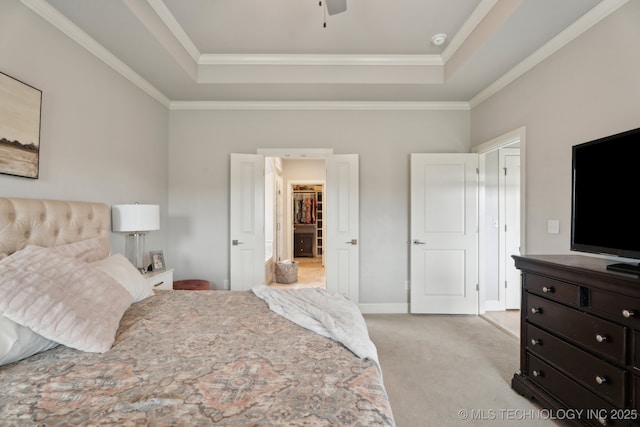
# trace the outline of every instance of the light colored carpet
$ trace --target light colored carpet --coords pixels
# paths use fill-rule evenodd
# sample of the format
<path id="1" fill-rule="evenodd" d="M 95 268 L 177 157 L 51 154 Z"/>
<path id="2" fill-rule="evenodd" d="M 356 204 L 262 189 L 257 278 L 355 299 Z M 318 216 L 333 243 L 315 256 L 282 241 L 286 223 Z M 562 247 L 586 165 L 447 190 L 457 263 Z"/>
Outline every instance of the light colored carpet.
<path id="1" fill-rule="evenodd" d="M 371 338 L 377 347 L 386 389 L 390 399 L 396 422 L 398 427 L 435 426 L 556 426 L 555 422 L 547 419 L 547 414 L 538 407 L 512 390 L 510 384 L 513 375 L 519 368 L 519 340 L 476 316 L 419 315 L 403 314 L 364 314 Z"/>

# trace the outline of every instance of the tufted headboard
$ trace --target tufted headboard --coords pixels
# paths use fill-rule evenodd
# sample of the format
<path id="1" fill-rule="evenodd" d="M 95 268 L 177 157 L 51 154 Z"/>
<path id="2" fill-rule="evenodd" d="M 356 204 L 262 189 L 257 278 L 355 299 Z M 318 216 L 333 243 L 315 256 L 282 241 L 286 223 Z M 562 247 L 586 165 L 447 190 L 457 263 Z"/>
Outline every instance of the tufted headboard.
<path id="1" fill-rule="evenodd" d="M 100 203 L 15 198 L 0 198 L 0 259 L 30 244 L 48 247 L 79 241 L 95 237 L 102 237 L 105 247 L 109 249 L 110 223 L 110 210 L 108 205 Z"/>

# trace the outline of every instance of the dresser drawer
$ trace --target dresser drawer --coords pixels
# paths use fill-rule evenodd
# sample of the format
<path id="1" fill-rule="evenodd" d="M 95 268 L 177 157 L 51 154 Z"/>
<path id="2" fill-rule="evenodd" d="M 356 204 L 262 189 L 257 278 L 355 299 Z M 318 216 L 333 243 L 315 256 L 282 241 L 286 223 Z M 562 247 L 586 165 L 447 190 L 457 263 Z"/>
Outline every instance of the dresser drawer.
<path id="1" fill-rule="evenodd" d="M 632 397 L 632 407 L 637 410 L 640 411 L 640 377 L 636 376 L 633 376 L 634 390 L 634 394 Z M 640 423 L 640 413 L 636 419 L 637 420 L 635 421 Z"/>
<path id="2" fill-rule="evenodd" d="M 634 329 L 633 334 L 633 338 L 632 349 L 633 347 L 632 360 L 633 366 L 636 371 L 640 371 L 640 331 Z M 640 406 L 637 408 L 640 409 Z M 640 390 L 639 393 L 640 395 Z"/>
<path id="3" fill-rule="evenodd" d="M 526 335 L 527 350 L 545 360 L 551 361 L 554 366 L 583 385 L 617 405 L 623 406 L 625 402 L 626 378 L 626 371 L 618 368 L 601 359 L 597 358 L 574 346 L 530 324 L 526 324 Z"/>
<path id="4" fill-rule="evenodd" d="M 591 410 L 590 414 L 608 414 L 615 413 L 615 407 L 599 397 L 595 394 L 569 378 L 548 364 L 531 354 L 527 354 L 527 365 L 529 368 L 527 374 L 533 382 L 551 394 L 565 406 L 563 407 L 579 410 Z M 619 425 L 613 420 L 600 420 L 592 418 L 580 421 L 586 421 L 594 425 Z"/>
<path id="5" fill-rule="evenodd" d="M 294 233 L 294 256 L 299 257 L 313 257 L 313 245 L 314 235 L 306 233 Z"/>
<path id="6" fill-rule="evenodd" d="M 613 323 L 534 295 L 528 293 L 527 298 L 526 317 L 529 322 L 552 330 L 559 335 L 571 340 L 579 346 L 586 347 L 593 351 L 617 361 L 621 364 L 625 364 L 625 340 L 626 330 L 624 326 Z"/>
<path id="7" fill-rule="evenodd" d="M 577 307 L 584 306 L 586 303 L 585 297 L 579 286 L 556 280 L 544 276 L 528 273 L 524 275 L 524 286 L 527 291 L 540 295 L 543 295 L 547 298 L 562 302 Z"/>
<path id="8" fill-rule="evenodd" d="M 592 310 L 611 315 L 617 317 L 622 322 L 632 323 L 636 322 L 640 325 L 640 299 L 622 296 L 618 294 L 596 289 L 591 289 L 590 294 L 590 306 Z"/>

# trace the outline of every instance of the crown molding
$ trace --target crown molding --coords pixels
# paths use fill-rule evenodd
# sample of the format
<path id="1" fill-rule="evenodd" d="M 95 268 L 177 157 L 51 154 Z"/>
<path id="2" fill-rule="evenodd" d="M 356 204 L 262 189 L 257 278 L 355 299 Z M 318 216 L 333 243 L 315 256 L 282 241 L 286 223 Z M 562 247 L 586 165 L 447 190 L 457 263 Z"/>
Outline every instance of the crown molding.
<path id="1" fill-rule="evenodd" d="M 242 65 L 307 66 L 385 66 L 440 66 L 444 65 L 441 55 L 367 55 L 345 54 L 201 54 L 198 63 L 200 65 Z"/>
<path id="2" fill-rule="evenodd" d="M 45 1 L 43 0 L 21 0 L 22 3 L 70 38 L 138 87 L 166 107 L 170 107 L 170 99 L 158 90 L 128 66 L 72 22 Z"/>
<path id="3" fill-rule="evenodd" d="M 470 109 L 468 102 L 365 102 L 343 101 L 283 101 L 279 102 L 263 101 L 244 101 L 240 102 L 222 101 L 173 101 L 170 106 L 170 110 L 294 110 L 301 111 L 305 110 L 348 111 L 439 111 L 447 110 L 456 111 L 464 111 Z"/>
<path id="4" fill-rule="evenodd" d="M 556 52 L 628 2 L 630 0 L 602 0 L 602 1 L 559 34 L 522 61 L 506 73 L 493 83 L 480 92 L 469 101 L 470 107 L 474 108 L 510 84 L 550 56 Z"/>
<path id="5" fill-rule="evenodd" d="M 444 64 L 446 64 L 456 52 L 461 47 L 465 41 L 473 32 L 494 7 L 498 0 L 482 0 L 452 39 L 447 45 L 442 53 L 441 58 Z"/>
<path id="6" fill-rule="evenodd" d="M 195 62 L 197 63 L 201 55 L 200 51 L 189 37 L 162 0 L 147 0 L 148 3 L 165 25 Z"/>

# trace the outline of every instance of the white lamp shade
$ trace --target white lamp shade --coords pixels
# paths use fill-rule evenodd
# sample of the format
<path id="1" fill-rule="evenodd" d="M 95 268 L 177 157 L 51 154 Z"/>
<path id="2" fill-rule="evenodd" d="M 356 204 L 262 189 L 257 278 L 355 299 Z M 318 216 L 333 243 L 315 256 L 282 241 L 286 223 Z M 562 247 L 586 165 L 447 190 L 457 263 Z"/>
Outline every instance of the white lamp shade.
<path id="1" fill-rule="evenodd" d="M 156 230 L 160 229 L 159 205 L 137 204 L 125 204 L 121 205 L 112 205 L 112 230 L 115 232 L 140 232 Z"/>

